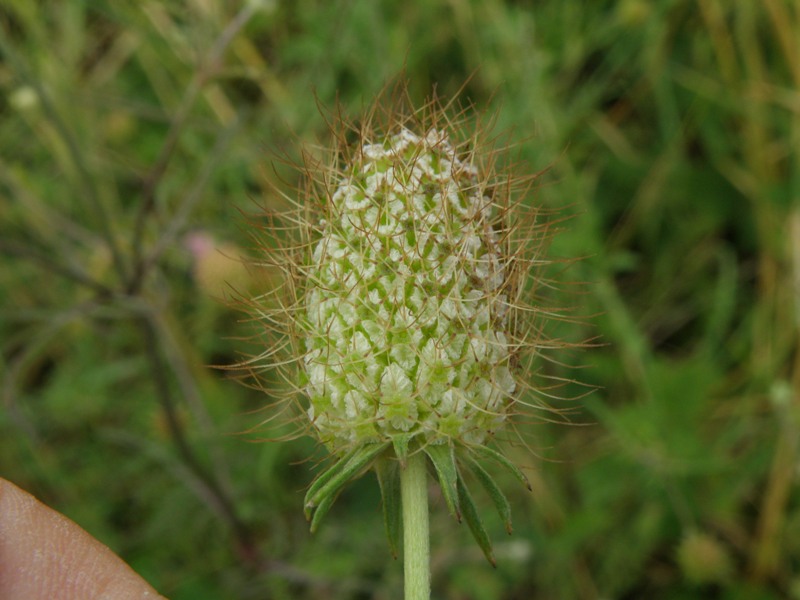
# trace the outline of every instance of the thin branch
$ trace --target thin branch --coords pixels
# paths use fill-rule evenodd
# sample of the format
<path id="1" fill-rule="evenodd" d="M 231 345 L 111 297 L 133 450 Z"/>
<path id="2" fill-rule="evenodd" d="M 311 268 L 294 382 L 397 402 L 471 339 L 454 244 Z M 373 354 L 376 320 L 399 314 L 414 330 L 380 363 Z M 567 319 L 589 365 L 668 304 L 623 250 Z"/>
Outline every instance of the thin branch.
<path id="1" fill-rule="evenodd" d="M 203 431 L 204 435 L 210 440 L 218 440 L 218 433 L 210 416 L 202 400 L 202 396 L 195 378 L 186 359 L 185 352 L 181 348 L 181 344 L 176 337 L 176 328 L 166 319 L 157 314 L 153 314 L 153 322 L 163 343 L 162 348 L 165 358 L 171 369 L 183 397 L 189 406 Z M 211 442 L 208 448 L 209 457 L 226 493 L 230 495 L 233 486 L 230 477 L 230 470 L 226 459 L 218 444 Z"/>
<path id="2" fill-rule="evenodd" d="M 141 206 L 135 222 L 132 244 L 134 257 L 134 271 L 129 282 L 128 290 L 137 290 L 149 265 L 148 261 L 144 260 L 142 244 L 146 222 L 156 207 L 156 191 L 176 150 L 177 143 L 199 94 L 207 81 L 217 70 L 223 54 L 235 37 L 258 10 L 256 2 L 247 2 L 244 6 L 223 30 L 213 44 L 193 76 L 178 107 L 160 152 L 143 184 Z"/>
<path id="3" fill-rule="evenodd" d="M 157 262 L 165 250 L 172 245 L 180 232 L 184 228 L 189 216 L 201 198 L 216 164 L 227 148 L 230 141 L 239 128 L 241 122 L 237 120 L 229 126 L 220 134 L 206 160 L 195 183 L 186 195 L 162 234 L 146 257 L 142 258 L 137 265 L 137 271 L 142 277 Z M 138 285 L 139 282 L 131 282 Z"/>
<path id="4" fill-rule="evenodd" d="M 201 462 L 185 435 L 178 413 L 176 404 L 167 375 L 168 369 L 163 356 L 156 323 L 153 315 L 151 311 L 137 318 L 144 340 L 144 350 L 151 369 L 157 397 L 165 416 L 169 432 L 178 453 L 187 468 L 202 487 L 213 508 L 228 525 L 236 541 L 240 556 L 253 568 L 257 568 L 260 562 L 257 546 L 252 537 L 249 529 L 239 516 L 235 504 L 220 485 L 213 473 L 209 472 Z"/>
<path id="5" fill-rule="evenodd" d="M 112 290 L 98 281 L 85 272 L 73 266 L 60 263 L 57 257 L 31 245 L 10 239 L 0 238 L 0 254 L 4 254 L 33 261 L 51 272 L 80 284 L 103 296 L 111 296 Z"/>

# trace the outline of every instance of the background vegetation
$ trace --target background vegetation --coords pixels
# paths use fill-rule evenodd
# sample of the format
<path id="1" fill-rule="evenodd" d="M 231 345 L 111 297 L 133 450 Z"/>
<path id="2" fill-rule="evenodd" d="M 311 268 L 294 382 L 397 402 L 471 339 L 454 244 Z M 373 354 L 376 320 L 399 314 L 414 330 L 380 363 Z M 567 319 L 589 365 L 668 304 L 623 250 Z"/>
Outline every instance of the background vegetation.
<path id="1" fill-rule="evenodd" d="M 586 258 L 554 275 L 562 282 L 550 300 L 589 316 L 582 324 L 553 323 L 549 332 L 573 341 L 598 335 L 605 344 L 578 352 L 552 352 L 542 370 L 595 388 L 567 384 L 554 406 L 572 409 L 571 424 L 528 424 L 536 448 L 510 450 L 535 483 L 533 495 L 506 481 L 515 511 L 515 534 L 507 538 L 499 522 L 490 521 L 500 565 L 493 571 L 463 529 L 435 502 L 433 557 L 435 596 L 450 599 L 800 598 L 800 497 L 797 487 L 800 411 L 800 4 L 790 0 L 450 1 L 297 1 L 5 0 L 0 11 L 0 359 L 0 474 L 25 487 L 105 541 L 170 598 L 401 598 L 401 564 L 392 560 L 383 536 L 377 484 L 367 476 L 342 496 L 321 531 L 312 538 L 303 519 L 301 497 L 323 455 L 310 440 L 252 444 L 258 433 L 240 435 L 267 416 L 265 393 L 238 385 L 206 365 L 233 363 L 252 327 L 215 300 L 229 281 L 263 290 L 270 276 L 243 273 L 234 256 L 255 255 L 242 212 L 287 206 L 269 183 L 298 176 L 272 161 L 275 154 L 298 158 L 302 144 L 326 140 L 326 125 L 316 103 L 355 115 L 405 66 L 412 96 L 421 101 L 435 85 L 444 97 L 456 92 L 472 73 L 462 99 L 497 115 L 499 130 L 509 129 L 531 171 L 547 170 L 529 201 L 572 215 L 552 246 L 553 257 Z"/>

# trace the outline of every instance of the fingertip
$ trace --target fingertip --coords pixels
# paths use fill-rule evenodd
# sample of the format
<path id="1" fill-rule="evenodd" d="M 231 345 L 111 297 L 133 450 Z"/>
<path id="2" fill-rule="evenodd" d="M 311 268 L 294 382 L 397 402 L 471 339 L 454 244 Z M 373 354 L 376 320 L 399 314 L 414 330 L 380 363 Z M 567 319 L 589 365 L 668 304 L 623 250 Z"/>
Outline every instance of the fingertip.
<path id="1" fill-rule="evenodd" d="M 0 477 L 0 598 L 7 600 L 72 600 L 76 599 L 99 600 L 152 600 L 162 597 L 107 547 L 66 517 L 44 505 L 31 495 Z"/>

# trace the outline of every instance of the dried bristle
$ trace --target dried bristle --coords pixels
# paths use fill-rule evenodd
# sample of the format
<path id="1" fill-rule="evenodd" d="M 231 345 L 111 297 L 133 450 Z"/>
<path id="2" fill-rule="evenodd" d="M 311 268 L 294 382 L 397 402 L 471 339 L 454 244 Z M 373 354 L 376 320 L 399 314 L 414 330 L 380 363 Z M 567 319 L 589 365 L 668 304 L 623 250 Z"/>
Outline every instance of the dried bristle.
<path id="1" fill-rule="evenodd" d="M 414 436 L 419 444 L 456 443 L 468 446 L 485 445 L 522 408 L 540 408 L 538 392 L 523 401 L 529 387 L 529 358 L 539 350 L 557 344 L 544 337 L 541 320 L 560 315 L 543 311 L 533 303 L 550 227 L 525 201 L 536 175 L 515 173 L 517 165 L 498 166 L 502 154 L 489 126 L 467 117 L 467 111 L 433 99 L 414 111 L 404 85 L 383 93 L 358 126 L 337 116 L 330 126 L 336 143 L 323 159 L 307 151 L 304 165 L 305 187 L 296 195 L 282 194 L 293 208 L 278 215 L 266 229 L 277 244 L 266 244 L 264 261 L 284 272 L 283 285 L 267 297 L 252 299 L 249 310 L 268 336 L 264 352 L 245 363 L 254 372 L 275 368 L 287 385 L 279 401 L 295 399 L 298 432 L 311 431 L 337 455 L 361 443 L 391 441 L 394 436 Z M 282 223 L 286 235 L 275 235 L 275 224 Z"/>

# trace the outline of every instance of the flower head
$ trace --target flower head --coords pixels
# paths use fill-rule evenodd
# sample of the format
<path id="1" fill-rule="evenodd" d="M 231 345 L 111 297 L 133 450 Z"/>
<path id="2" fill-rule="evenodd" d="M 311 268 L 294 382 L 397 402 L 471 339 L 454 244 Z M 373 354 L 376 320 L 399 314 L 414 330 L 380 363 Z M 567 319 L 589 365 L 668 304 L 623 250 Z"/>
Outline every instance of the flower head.
<path id="1" fill-rule="evenodd" d="M 516 384 L 509 368 L 514 349 L 507 336 L 509 307 L 507 269 L 496 218 L 498 212 L 472 164 L 460 160 L 445 131 L 430 129 L 423 137 L 404 127 L 380 142 L 364 143 L 333 191 L 308 265 L 304 313 L 300 320 L 300 334 L 305 345 L 304 366 L 308 379 L 309 417 L 320 438 L 333 450 L 364 442 L 391 442 L 397 437 L 414 437 L 426 445 L 461 441 L 480 445 L 505 421 Z"/>
<path id="2" fill-rule="evenodd" d="M 526 385 L 519 368 L 521 355 L 535 346 L 526 327 L 529 311 L 521 309 L 526 277 L 534 261 L 525 255 L 530 242 L 544 239 L 545 230 L 515 208 L 518 184 L 532 179 L 495 169 L 495 152 L 486 146 L 480 130 L 464 133 L 464 121 L 450 121 L 444 108 L 432 101 L 421 110 L 402 112 L 392 107 L 379 119 L 380 102 L 359 130 L 356 144 L 341 143 L 335 159 L 323 167 L 307 166 L 311 185 L 291 220 L 299 224 L 297 243 L 276 254 L 287 276 L 281 311 L 260 309 L 258 314 L 281 331 L 289 331 L 299 373 L 292 374 L 310 430 L 328 449 L 335 460 L 308 490 L 305 506 L 315 528 L 345 484 L 374 466 L 382 487 L 389 539 L 395 545 L 396 500 L 398 468 L 411 452 L 425 452 L 435 471 L 452 515 L 465 518 L 491 561 L 489 542 L 463 480 L 463 470 L 470 470 L 485 487 L 510 529 L 508 503 L 478 458 L 496 459 L 527 485 L 524 475 L 491 446 L 495 435 L 517 411 L 518 397 Z"/>

